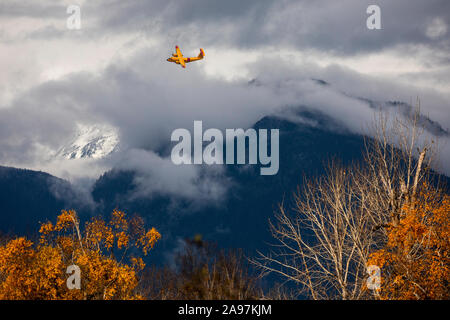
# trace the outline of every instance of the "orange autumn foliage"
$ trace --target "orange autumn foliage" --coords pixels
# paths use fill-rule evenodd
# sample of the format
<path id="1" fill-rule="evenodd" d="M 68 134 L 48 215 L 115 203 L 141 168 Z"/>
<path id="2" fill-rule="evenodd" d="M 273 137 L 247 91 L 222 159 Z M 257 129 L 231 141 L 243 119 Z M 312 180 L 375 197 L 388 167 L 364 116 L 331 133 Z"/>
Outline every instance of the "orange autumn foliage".
<path id="1" fill-rule="evenodd" d="M 381 268 L 381 289 L 379 293 L 380 298 L 385 299 L 450 299 L 450 293 L 450 207 L 450 195 L 435 197 L 432 192 L 427 192 L 418 197 L 416 201 L 404 207 L 402 217 L 398 225 L 388 227 L 388 240 L 385 247 L 371 254 L 368 264 L 376 265 Z"/>
<path id="2" fill-rule="evenodd" d="M 138 251 L 146 255 L 149 251 L 162 236 L 155 229 L 145 230 L 143 220 L 139 217 L 127 218 L 124 212 L 116 210 L 112 213 L 111 220 L 107 222 L 100 218 L 94 218 L 85 224 L 85 229 L 81 230 L 79 220 L 74 210 L 64 211 L 57 218 L 56 224 L 48 222 L 41 225 L 39 243 L 35 243 L 22 237 L 11 240 L 0 247 L 0 299 L 142 299 L 136 290 L 138 283 L 138 274 L 145 266 L 141 257 L 129 255 Z M 67 279 L 70 275 L 66 274 L 66 267 L 74 264 L 80 267 L 81 273 L 81 289 L 68 290 L 66 283 Z"/>

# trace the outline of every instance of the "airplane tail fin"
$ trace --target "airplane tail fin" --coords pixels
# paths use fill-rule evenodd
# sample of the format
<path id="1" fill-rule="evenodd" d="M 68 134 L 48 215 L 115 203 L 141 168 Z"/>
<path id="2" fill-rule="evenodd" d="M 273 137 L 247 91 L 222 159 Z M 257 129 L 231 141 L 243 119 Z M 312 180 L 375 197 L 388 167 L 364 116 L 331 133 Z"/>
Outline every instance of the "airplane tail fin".
<path id="1" fill-rule="evenodd" d="M 201 48 L 200 47 L 200 52 L 198 56 L 198 58 L 202 58 L 200 59 L 204 58 L 205 54 L 204 50 Z"/>

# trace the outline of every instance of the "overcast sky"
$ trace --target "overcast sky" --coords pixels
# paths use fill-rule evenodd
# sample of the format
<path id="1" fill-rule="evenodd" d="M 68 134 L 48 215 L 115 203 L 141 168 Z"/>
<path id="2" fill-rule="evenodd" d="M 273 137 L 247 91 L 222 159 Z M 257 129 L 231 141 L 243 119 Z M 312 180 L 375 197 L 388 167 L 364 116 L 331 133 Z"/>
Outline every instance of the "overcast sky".
<path id="1" fill-rule="evenodd" d="M 86 176 L 95 177 L 112 166 L 127 165 L 161 181 L 159 188 L 175 193 L 189 190 L 187 196 L 203 194 L 206 189 L 218 196 L 223 192 L 223 184 L 216 184 L 217 170 L 202 184 L 190 184 L 199 173 L 199 168 L 191 167 L 175 173 L 169 160 L 154 153 L 169 142 L 171 131 L 176 128 L 192 128 L 194 120 L 203 120 L 207 127 L 226 128 L 248 127 L 263 116 L 280 112 L 287 106 L 306 105 L 333 116 L 358 134 L 374 114 L 368 105 L 353 97 L 363 97 L 378 101 L 401 100 L 409 103 L 420 96 L 423 113 L 440 124 L 444 130 L 450 130 L 450 0 L 342 0 L 338 1 L 242 0 L 217 1 L 213 0 L 106 0 L 84 1 L 28 0 L 0 0 L 0 164 L 44 170 L 64 178 Z M 120 133 L 122 143 L 129 151 L 109 161 L 72 161 L 52 159 L 50 155 L 70 140 L 79 125 L 97 124 L 114 126 Z M 205 48 L 206 60 L 190 64 L 184 69 L 165 61 L 178 44 L 186 56 L 196 56 L 200 47 Z M 366 28 L 367 8 L 372 3 L 381 7 L 381 30 L 370 30 Z M 69 30 L 66 25 L 68 7 L 71 3 L 81 7 L 81 30 Z M 444 147 L 443 171 L 450 175 L 450 146 Z M 318 85 L 311 78 L 322 79 L 332 84 L 328 88 Z M 259 86 L 247 85 L 251 79 L 258 79 Z M 187 185 L 175 183 L 184 176 Z"/>

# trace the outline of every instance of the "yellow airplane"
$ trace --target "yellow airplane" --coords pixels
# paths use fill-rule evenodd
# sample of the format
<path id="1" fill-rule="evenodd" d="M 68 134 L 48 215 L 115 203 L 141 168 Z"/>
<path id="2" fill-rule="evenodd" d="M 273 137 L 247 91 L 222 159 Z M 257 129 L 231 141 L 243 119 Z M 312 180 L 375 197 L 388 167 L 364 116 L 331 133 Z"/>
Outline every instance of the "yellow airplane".
<path id="1" fill-rule="evenodd" d="M 167 61 L 172 62 L 173 62 L 180 65 L 184 68 L 186 67 L 186 63 L 187 63 L 203 59 L 205 55 L 204 51 L 201 47 L 200 50 L 200 54 L 196 57 L 192 57 L 188 58 L 183 56 L 178 46 L 176 46 L 176 53 L 172 54 L 172 57 L 168 58 Z"/>

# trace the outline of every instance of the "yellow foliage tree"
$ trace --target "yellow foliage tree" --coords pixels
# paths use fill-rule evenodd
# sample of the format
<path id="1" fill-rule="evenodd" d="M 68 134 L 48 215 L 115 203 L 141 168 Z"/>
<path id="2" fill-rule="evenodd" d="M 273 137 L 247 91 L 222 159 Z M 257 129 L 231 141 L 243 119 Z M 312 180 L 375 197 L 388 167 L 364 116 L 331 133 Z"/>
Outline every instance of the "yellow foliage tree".
<path id="1" fill-rule="evenodd" d="M 136 290 L 138 283 L 138 274 L 145 266 L 142 257 L 130 254 L 140 252 L 145 256 L 161 237 L 156 229 L 145 230 L 143 219 L 137 216 L 128 219 L 125 213 L 114 209 L 109 222 L 99 218 L 94 218 L 86 224 L 84 230 L 80 229 L 80 224 L 76 211 L 64 211 L 57 218 L 56 224 L 48 222 L 41 225 L 39 243 L 35 243 L 22 237 L 11 240 L 0 247 L 0 299 L 43 299 L 142 299 Z M 81 270 L 81 289 L 69 289 L 66 284 L 67 279 L 70 275 L 66 274 L 67 266 L 76 264 Z"/>
<path id="2" fill-rule="evenodd" d="M 388 240 L 386 246 L 372 254 L 367 263 L 381 267 L 381 289 L 378 295 L 383 299 L 450 299 L 450 293 L 450 207 L 450 195 L 445 195 L 437 197 L 435 193 L 429 191 L 421 195 L 411 203 L 403 207 L 401 218 L 398 225 L 388 226 Z"/>

